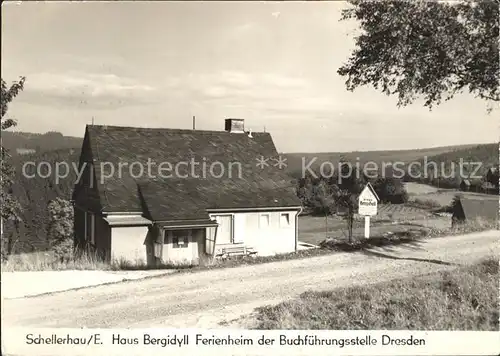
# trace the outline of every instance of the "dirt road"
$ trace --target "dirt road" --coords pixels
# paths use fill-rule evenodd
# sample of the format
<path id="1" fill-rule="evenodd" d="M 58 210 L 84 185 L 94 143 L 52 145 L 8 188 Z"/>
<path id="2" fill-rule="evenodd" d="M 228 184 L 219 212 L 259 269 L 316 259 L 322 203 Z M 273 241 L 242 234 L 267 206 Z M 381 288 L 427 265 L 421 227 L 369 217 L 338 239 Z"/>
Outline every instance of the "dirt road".
<path id="1" fill-rule="evenodd" d="M 64 292 L 31 298 L 4 300 L 2 314 L 2 327 L 17 326 L 54 327 L 124 327 L 186 327 L 217 328 L 221 321 L 233 319 L 253 311 L 255 307 L 278 302 L 297 295 L 307 290 L 322 290 L 351 285 L 374 283 L 401 277 L 407 277 L 447 269 L 455 268 L 457 264 L 469 263 L 488 256 L 498 256 L 500 234 L 497 230 L 474 234 L 432 239 L 409 245 L 380 249 L 375 249 L 362 253 L 342 253 L 306 259 L 192 273 L 185 273 Z"/>

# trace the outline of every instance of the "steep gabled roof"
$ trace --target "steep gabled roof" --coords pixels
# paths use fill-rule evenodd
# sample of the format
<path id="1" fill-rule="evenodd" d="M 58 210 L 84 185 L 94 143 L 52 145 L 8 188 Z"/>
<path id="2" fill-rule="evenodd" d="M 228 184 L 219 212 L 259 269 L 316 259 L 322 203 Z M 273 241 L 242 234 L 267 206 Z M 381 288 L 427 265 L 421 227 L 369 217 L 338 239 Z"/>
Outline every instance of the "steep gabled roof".
<path id="1" fill-rule="evenodd" d="M 269 133 L 252 133 L 252 137 L 241 133 L 231 133 L 224 131 L 214 131 L 103 126 L 90 126 L 86 128 L 94 161 L 95 171 L 98 189 L 104 211 L 113 212 L 144 212 L 154 220 L 169 220 L 206 219 L 206 208 L 250 208 L 279 206 L 284 207 L 300 206 L 300 202 L 295 193 L 290 177 L 283 171 L 272 165 L 273 161 L 267 160 L 268 165 L 263 168 L 257 167 L 259 157 L 278 158 L 278 154 Z M 141 165 L 145 171 L 139 175 Z M 214 175 L 209 172 L 212 166 Z"/>
<path id="2" fill-rule="evenodd" d="M 499 203 L 497 199 L 486 199 L 467 197 L 463 197 L 459 200 L 466 219 L 472 219 L 481 218 L 487 220 L 498 220 L 499 212 Z"/>

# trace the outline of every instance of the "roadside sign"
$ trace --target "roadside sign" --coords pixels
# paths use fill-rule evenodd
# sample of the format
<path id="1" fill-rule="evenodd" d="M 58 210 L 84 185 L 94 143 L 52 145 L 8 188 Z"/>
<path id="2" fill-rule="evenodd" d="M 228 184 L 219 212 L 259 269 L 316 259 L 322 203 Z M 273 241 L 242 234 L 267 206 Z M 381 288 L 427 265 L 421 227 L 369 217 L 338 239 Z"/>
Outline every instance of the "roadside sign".
<path id="1" fill-rule="evenodd" d="M 360 195 L 358 199 L 358 214 L 364 216 L 372 216 L 377 215 L 377 210 L 378 206 L 379 198 L 370 183 L 368 183 L 363 190 Z"/>
<path id="2" fill-rule="evenodd" d="M 365 222 L 364 237 L 369 239 L 370 229 L 370 216 L 373 216 L 377 214 L 378 203 L 380 200 L 378 196 L 373 188 L 369 182 L 367 184 L 361 193 L 358 199 L 358 214 L 364 216 Z"/>

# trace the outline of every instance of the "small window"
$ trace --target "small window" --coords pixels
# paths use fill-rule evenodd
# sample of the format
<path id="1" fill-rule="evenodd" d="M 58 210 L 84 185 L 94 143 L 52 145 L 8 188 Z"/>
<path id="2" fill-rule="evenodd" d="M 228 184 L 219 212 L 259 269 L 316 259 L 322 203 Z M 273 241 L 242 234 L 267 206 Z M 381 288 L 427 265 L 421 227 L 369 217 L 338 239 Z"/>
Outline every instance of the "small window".
<path id="1" fill-rule="evenodd" d="M 290 213 L 281 213 L 280 216 L 280 226 L 290 226 Z"/>
<path id="2" fill-rule="evenodd" d="M 92 244 L 95 244 L 95 216 L 93 213 L 89 212 L 85 212 L 85 239 Z"/>
<path id="3" fill-rule="evenodd" d="M 188 238 L 187 236 L 183 236 L 181 237 L 175 237 L 173 238 L 173 242 L 174 248 L 187 248 L 188 246 Z"/>
<path id="4" fill-rule="evenodd" d="M 270 214 L 261 214 L 259 219 L 259 223 L 260 227 L 269 227 L 270 225 Z"/>
<path id="5" fill-rule="evenodd" d="M 94 214 L 90 214 L 90 223 L 91 221 L 90 227 L 91 231 L 90 232 L 90 242 L 93 244 L 95 244 L 95 216 Z"/>
<path id="6" fill-rule="evenodd" d="M 88 232 L 87 234 L 88 228 L 88 213 L 85 211 L 83 211 L 84 221 L 84 239 L 87 240 Z"/>
<path id="7" fill-rule="evenodd" d="M 173 236 L 172 241 L 174 249 L 175 248 L 187 248 L 189 243 L 189 233 L 187 230 L 186 232 L 182 231 L 183 232 L 173 232 Z"/>

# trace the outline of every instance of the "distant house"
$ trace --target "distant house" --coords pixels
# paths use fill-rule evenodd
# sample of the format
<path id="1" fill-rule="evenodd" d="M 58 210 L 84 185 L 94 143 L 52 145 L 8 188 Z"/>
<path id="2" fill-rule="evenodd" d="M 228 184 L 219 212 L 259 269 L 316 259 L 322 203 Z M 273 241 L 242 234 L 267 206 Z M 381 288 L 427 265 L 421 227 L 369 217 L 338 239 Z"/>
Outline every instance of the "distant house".
<path id="1" fill-rule="evenodd" d="M 469 191 L 471 186 L 471 183 L 469 179 L 463 179 L 460 184 L 460 190 L 463 191 Z"/>
<path id="2" fill-rule="evenodd" d="M 17 154 L 20 155 L 25 155 L 29 154 L 36 153 L 36 151 L 35 149 L 23 148 L 17 148 L 16 151 Z"/>
<path id="3" fill-rule="evenodd" d="M 490 167 L 487 172 L 486 175 L 486 181 L 492 184 L 497 187 L 498 187 L 499 183 L 499 171 L 497 167 Z"/>
<path id="4" fill-rule="evenodd" d="M 452 226 L 469 221 L 480 220 L 493 222 L 498 221 L 499 211 L 499 203 L 497 199 L 489 199 L 465 197 L 461 197 L 454 206 L 452 214 Z"/>
<path id="5" fill-rule="evenodd" d="M 487 182 L 483 182 L 481 186 L 481 192 L 489 194 L 498 194 L 498 187 L 491 183 L 486 181 Z"/>
<path id="6" fill-rule="evenodd" d="M 78 248 L 90 247 L 106 260 L 117 260 L 154 266 L 164 263 L 178 263 L 197 264 L 203 257 L 232 253 L 243 254 L 252 252 L 262 256 L 297 251 L 298 216 L 302 208 L 290 178 L 278 164 L 279 158 L 270 133 L 249 133 L 245 131 L 242 120 L 227 119 L 225 131 L 212 131 L 87 125 L 80 157 L 80 167 L 84 167 L 83 178 L 75 185 L 73 196 L 75 215 L 75 243 Z"/>

